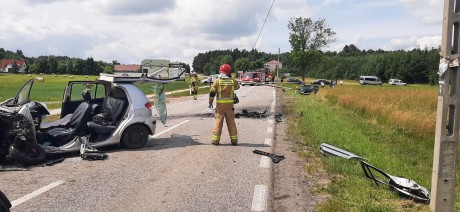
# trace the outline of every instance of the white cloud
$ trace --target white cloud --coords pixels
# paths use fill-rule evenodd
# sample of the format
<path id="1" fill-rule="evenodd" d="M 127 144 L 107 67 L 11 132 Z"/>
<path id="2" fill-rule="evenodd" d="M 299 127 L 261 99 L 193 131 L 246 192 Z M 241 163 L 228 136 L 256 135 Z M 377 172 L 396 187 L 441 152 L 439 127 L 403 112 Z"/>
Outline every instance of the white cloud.
<path id="1" fill-rule="evenodd" d="M 383 47 L 384 50 L 410 50 L 416 48 L 424 49 L 427 48 L 429 49 L 434 48 L 438 48 L 441 44 L 441 36 L 427 36 L 419 38 L 415 36 L 410 37 L 394 39 L 391 40 L 390 43 L 385 44 Z"/>
<path id="2" fill-rule="evenodd" d="M 443 12 L 443 1 L 439 0 L 400 0 L 398 1 L 409 10 L 407 11 L 416 17 L 416 18 L 420 19 L 421 22 L 431 24 L 439 24 L 442 22 Z"/>
<path id="3" fill-rule="evenodd" d="M 3 0 L 3 5 L 10 5 L 0 15 L 0 47 L 10 50 L 21 49 L 27 56 L 56 55 L 84 58 L 91 56 L 96 60 L 110 61 L 115 60 L 128 64 L 139 63 L 145 58 L 179 59 L 190 64 L 197 53 L 221 49 L 232 49 L 236 48 L 249 50 L 254 46 L 272 1 L 221 0 L 217 2 L 210 0 L 150 0 Z M 346 44 L 355 44 L 359 49 L 380 48 L 385 44 L 388 49 L 399 48 L 436 45 L 442 27 L 433 25 L 430 17 L 441 17 L 439 1 L 421 0 L 379 0 L 364 2 L 360 1 L 326 0 L 319 1 L 307 0 L 284 0 L 275 2 L 256 46 L 259 51 L 277 53 L 279 47 L 282 52 L 290 52 L 288 23 L 290 18 L 297 17 L 325 18 L 327 22 L 337 34 L 338 41 L 330 45 L 328 49 L 341 50 Z M 403 18 L 394 17 L 382 19 L 376 12 L 390 12 L 396 8 L 400 13 L 402 5 L 412 14 Z M 413 35 L 416 39 L 409 39 Z"/>
<path id="4" fill-rule="evenodd" d="M 442 37 L 440 36 L 432 36 L 430 37 L 424 37 L 417 39 L 417 45 L 422 49 L 428 48 L 428 49 L 432 48 L 436 48 L 440 47 L 442 39 Z"/>
<path id="5" fill-rule="evenodd" d="M 331 5 L 336 4 L 342 1 L 343 0 L 323 0 L 322 4 L 323 6 L 327 6 Z"/>

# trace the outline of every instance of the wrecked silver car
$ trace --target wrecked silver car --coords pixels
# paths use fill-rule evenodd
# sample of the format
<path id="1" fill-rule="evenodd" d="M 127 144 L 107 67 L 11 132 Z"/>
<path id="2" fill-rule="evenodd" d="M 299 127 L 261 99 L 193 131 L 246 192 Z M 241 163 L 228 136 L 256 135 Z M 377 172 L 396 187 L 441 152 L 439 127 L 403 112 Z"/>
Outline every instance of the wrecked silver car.
<path id="1" fill-rule="evenodd" d="M 26 166 L 38 164 L 44 162 L 48 156 L 64 153 L 77 152 L 84 153 L 86 149 L 90 153 L 97 152 L 95 148 L 113 145 L 120 145 L 126 148 L 134 149 L 144 147 L 151 135 L 155 134 L 156 120 L 151 111 L 152 105 L 143 92 L 133 84 L 137 82 L 163 84 L 176 80 L 175 78 L 169 79 L 163 79 L 149 78 L 145 75 L 123 76 L 101 74 L 101 77 L 94 81 L 69 81 L 64 91 L 60 116 L 59 120 L 44 123 L 43 119 L 50 114 L 45 103 L 30 100 L 30 95 L 34 81 L 33 79 L 26 82 L 15 97 L 0 103 L 0 163 L 19 163 Z M 166 110 L 166 105 L 156 105 L 159 109 Z M 159 112 L 160 116 L 166 116 L 166 112 Z M 157 96 L 164 97 L 163 93 L 156 93 Z M 158 101 L 157 104 L 165 104 L 165 101 Z M 166 121 L 166 117 L 161 117 L 162 121 Z"/>

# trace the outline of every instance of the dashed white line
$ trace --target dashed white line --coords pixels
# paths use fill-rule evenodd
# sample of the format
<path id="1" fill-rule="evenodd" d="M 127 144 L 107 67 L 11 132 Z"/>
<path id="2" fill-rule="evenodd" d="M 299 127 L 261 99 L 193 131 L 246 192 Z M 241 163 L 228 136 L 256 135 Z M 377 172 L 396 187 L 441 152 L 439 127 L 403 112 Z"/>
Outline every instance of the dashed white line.
<path id="1" fill-rule="evenodd" d="M 264 144 L 270 146 L 272 145 L 272 139 L 270 138 L 265 138 L 265 140 Z"/>
<path id="2" fill-rule="evenodd" d="M 263 185 L 256 185 L 254 191 L 252 206 L 251 211 L 263 211 L 266 209 L 267 197 L 267 186 Z"/>
<path id="3" fill-rule="evenodd" d="M 261 168 L 269 168 L 271 167 L 271 163 L 272 161 L 269 157 L 263 156 L 261 156 L 260 165 Z"/>
<path id="4" fill-rule="evenodd" d="M 60 180 L 58 180 L 33 192 L 18 199 L 11 202 L 12 207 L 10 208 L 13 208 L 43 193 L 59 185 L 64 183 L 64 181 Z"/>
<path id="5" fill-rule="evenodd" d="M 273 133 L 273 128 L 271 127 L 267 127 L 267 133 Z"/>
<path id="6" fill-rule="evenodd" d="M 155 138 L 171 130 L 172 130 L 177 127 L 188 122 L 190 120 L 184 120 L 186 121 L 182 121 L 182 122 L 171 127 L 170 128 L 163 131 L 154 135 L 153 138 Z"/>

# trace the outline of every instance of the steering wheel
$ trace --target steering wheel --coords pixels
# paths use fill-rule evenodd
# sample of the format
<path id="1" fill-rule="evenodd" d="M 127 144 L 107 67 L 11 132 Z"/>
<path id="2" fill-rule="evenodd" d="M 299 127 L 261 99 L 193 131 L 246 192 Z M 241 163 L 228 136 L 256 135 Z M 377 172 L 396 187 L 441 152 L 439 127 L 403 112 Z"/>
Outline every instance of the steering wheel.
<path id="1" fill-rule="evenodd" d="M 50 114 L 50 113 L 46 107 L 40 103 L 36 101 L 34 101 L 36 109 L 36 111 L 40 113 L 41 114 L 51 115 Z"/>

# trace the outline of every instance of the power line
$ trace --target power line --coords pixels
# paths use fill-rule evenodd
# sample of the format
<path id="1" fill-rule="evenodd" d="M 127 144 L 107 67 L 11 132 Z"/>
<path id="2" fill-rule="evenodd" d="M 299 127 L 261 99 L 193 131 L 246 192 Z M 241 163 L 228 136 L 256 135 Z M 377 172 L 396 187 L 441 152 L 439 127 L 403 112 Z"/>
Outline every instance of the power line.
<path id="1" fill-rule="evenodd" d="M 255 47 L 260 37 L 262 31 L 267 20 L 271 10 L 275 1 L 276 0 L 273 0 L 269 10 L 263 24 L 258 36 L 256 40 L 252 49 L 255 49 Z"/>

